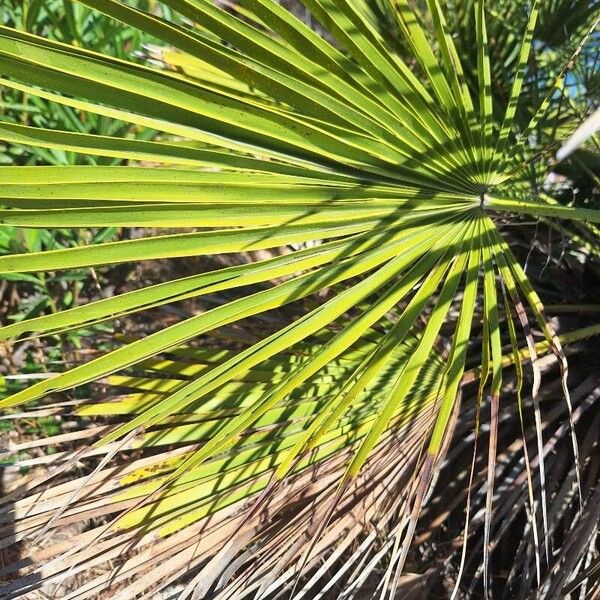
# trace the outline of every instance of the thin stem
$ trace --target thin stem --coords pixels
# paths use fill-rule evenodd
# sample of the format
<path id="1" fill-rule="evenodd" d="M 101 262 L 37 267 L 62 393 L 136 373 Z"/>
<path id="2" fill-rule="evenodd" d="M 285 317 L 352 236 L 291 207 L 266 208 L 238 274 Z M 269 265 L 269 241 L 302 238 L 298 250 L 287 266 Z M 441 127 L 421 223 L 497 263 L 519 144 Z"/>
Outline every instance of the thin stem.
<path id="1" fill-rule="evenodd" d="M 555 217 L 570 220 L 587 221 L 596 223 L 600 222 L 600 210 L 546 204 L 534 201 L 525 201 L 507 198 L 488 197 L 486 201 L 487 207 L 498 210 L 508 211 L 533 215 Z"/>

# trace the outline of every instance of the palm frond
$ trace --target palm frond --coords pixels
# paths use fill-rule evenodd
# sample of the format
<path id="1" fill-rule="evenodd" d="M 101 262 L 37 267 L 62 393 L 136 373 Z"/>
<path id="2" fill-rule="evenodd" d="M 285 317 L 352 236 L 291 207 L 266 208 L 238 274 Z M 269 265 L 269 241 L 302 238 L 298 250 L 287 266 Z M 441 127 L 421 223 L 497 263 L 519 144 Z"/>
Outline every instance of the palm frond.
<path id="1" fill-rule="evenodd" d="M 0 123 L 0 137 L 11 142 L 131 160 L 123 167 L 2 167 L 0 227 L 190 229 L 95 245 L 0 256 L 0 275 L 88 268 L 133 262 L 287 248 L 281 255 L 168 281 L 0 328 L 0 339 L 9 340 L 25 334 L 50 335 L 225 291 L 238 294 L 219 305 L 117 347 L 0 400 L 1 409 L 75 415 L 82 429 L 24 447 L 64 446 L 54 455 L 17 462 L 14 468 L 53 464 L 49 475 L 29 476 L 3 500 L 4 544 L 26 541 L 88 518 L 102 519 L 96 527 L 0 569 L 0 574 L 19 576 L 0 589 L 9 598 L 53 585 L 91 566 L 118 558 L 120 563 L 63 598 L 95 598 L 100 590 L 126 582 L 116 598 L 148 597 L 187 574 L 188 580 L 180 598 L 276 597 L 286 589 L 301 598 L 344 553 L 353 553 L 340 575 L 344 598 L 355 597 L 383 556 L 391 558 L 377 594 L 393 596 L 417 529 L 462 412 L 458 399 L 472 366 L 481 365 L 480 385 L 466 413 L 490 405 L 487 469 L 473 461 L 474 503 L 483 509 L 472 518 L 483 531 L 480 571 L 465 565 L 475 587 L 481 578 L 486 597 L 496 588 L 488 573 L 497 542 L 496 521 L 511 496 L 495 486 L 499 460 L 506 451 L 500 429 L 507 408 L 501 400 L 506 342 L 517 364 L 524 341 L 538 373 L 533 326 L 558 360 L 567 425 L 558 427 L 572 442 L 574 479 L 583 495 L 575 427 L 580 415 L 567 386 L 567 360 L 537 292 L 497 226 L 513 215 L 571 222 L 597 245 L 600 210 L 531 194 L 530 172 L 556 131 L 556 94 L 571 67 L 549 68 L 542 86 L 530 70 L 537 21 L 545 22 L 543 2 L 536 2 L 518 30 L 506 36 L 512 74 L 508 97 L 497 99 L 493 39 L 503 26 L 481 0 L 472 3 L 473 62 L 452 35 L 445 1 L 428 0 L 425 13 L 400 0 L 386 4 L 411 59 L 393 50 L 362 1 L 304 0 L 305 7 L 331 36 L 324 38 L 272 0 L 243 0 L 238 11 L 226 9 L 208 0 L 164 0 L 164 4 L 190 21 L 189 27 L 113 0 L 81 0 L 82 4 L 162 40 L 168 53 L 144 65 L 0 26 L 0 85 L 159 132 L 157 141 L 142 141 Z M 550 556 L 551 516 L 559 501 L 545 489 L 546 449 L 536 373 L 531 406 L 537 423 L 532 432 L 523 425 L 524 449 L 534 435 L 538 472 L 527 454 L 519 472 L 536 537 L 538 502 L 541 507 L 546 566 L 540 568 L 539 547 L 525 542 L 518 555 L 534 551 L 545 598 L 565 582 L 548 578 L 565 557 Z M 276 319 L 276 326 L 225 349 L 213 337 L 224 329 L 284 308 L 299 307 L 301 315 Z M 585 10 L 571 62 L 584 54 L 599 18 Z M 45 484 L 84 462 L 87 474 L 46 488 Z M 48 397 L 76 389 L 88 399 L 47 404 Z M 389 532 L 379 549 L 377 534 L 364 534 L 366 521 Z M 97 382 L 109 387 L 102 402 L 83 387 Z M 510 408 L 523 419 L 522 376 L 517 367 L 519 398 Z M 107 415 L 110 423 L 85 428 L 88 419 Z M 326 299 L 302 304 L 317 293 Z"/>

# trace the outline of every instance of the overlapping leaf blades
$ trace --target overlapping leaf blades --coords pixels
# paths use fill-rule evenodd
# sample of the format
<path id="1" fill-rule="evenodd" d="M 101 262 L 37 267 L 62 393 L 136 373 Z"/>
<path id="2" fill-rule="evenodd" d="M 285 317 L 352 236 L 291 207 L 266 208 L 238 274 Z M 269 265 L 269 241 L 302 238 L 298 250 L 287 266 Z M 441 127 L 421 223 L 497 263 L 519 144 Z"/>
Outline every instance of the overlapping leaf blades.
<path id="1" fill-rule="evenodd" d="M 397 509 L 411 517 L 401 550 L 393 552 L 392 568 L 401 569 L 420 509 L 448 437 L 479 298 L 484 312 L 484 373 L 492 371 L 490 394 L 496 409 L 501 383 L 500 317 L 524 300 L 556 353 L 562 352 L 544 319 L 539 299 L 493 223 L 493 210 L 598 222 L 599 211 L 557 205 L 512 193 L 515 118 L 538 11 L 535 1 L 522 40 L 514 40 L 519 59 L 507 108 L 493 104 L 485 3 L 475 2 L 477 90 L 472 94 L 440 2 L 429 0 L 430 33 L 406 0 L 387 4 L 416 64 L 410 66 L 392 51 L 357 3 L 340 0 L 304 0 L 306 7 L 336 41 L 332 45 L 272 0 L 242 0 L 238 15 L 205 0 L 167 0 L 163 2 L 198 26 L 185 28 L 112 0 L 80 0 L 84 4 L 149 33 L 176 49 L 181 72 L 142 66 L 0 27 L 0 84 L 57 102 L 163 132 L 161 141 L 145 142 L 0 124 L 0 136 L 8 141 L 154 163 L 160 167 L 1 168 L 1 224 L 23 227 L 194 227 L 195 231 L 36 254 L 0 256 L 0 274 L 89 267 L 133 261 L 241 252 L 295 245 L 293 253 L 167 282 L 0 329 L 3 340 L 29 333 L 52 334 L 182 300 L 280 279 L 277 283 L 187 319 L 36 384 L 0 402 L 2 408 L 14 407 L 103 378 L 113 385 L 139 391 L 106 403 L 78 405 L 79 415 L 117 414 L 119 424 L 54 441 L 95 442 L 88 454 L 60 455 L 66 469 L 80 456 L 105 456 L 92 475 L 40 495 L 30 513 L 35 494 L 6 507 L 4 519 L 18 518 L 18 538 L 40 531 L 52 510 L 60 509 L 52 525 L 60 526 L 79 513 L 109 515 L 125 511 L 117 520 L 79 537 L 73 551 L 54 545 L 41 575 L 51 583 L 95 560 L 98 542 L 109 556 L 119 556 L 132 539 L 122 531 L 137 532 L 140 546 L 167 535 L 146 565 L 152 574 L 130 585 L 121 597 L 145 593 L 180 576 L 191 559 L 196 571 L 207 557 L 215 556 L 182 595 L 197 595 L 217 584 L 223 597 L 240 597 L 238 584 L 215 581 L 250 541 L 261 540 L 257 553 L 270 572 L 247 589 L 262 592 L 278 590 L 295 577 L 290 565 L 313 567 L 299 515 L 283 533 L 260 524 L 255 510 L 256 492 L 266 490 L 257 503 L 275 519 L 289 508 L 286 485 L 309 498 L 299 514 L 313 517 L 307 536 L 323 533 L 338 540 L 347 523 L 345 514 L 331 521 L 330 497 L 386 524 Z M 195 350 L 184 345 L 228 325 L 334 288 L 338 292 L 302 316 L 235 352 Z M 123 474 L 106 465 L 114 453 L 139 448 L 163 448 L 160 454 L 134 463 Z M 35 573 L 8 586 L 8 594 L 33 589 L 41 583 Z M 518 139 L 521 149 L 548 106 L 543 101 Z M 144 562 L 133 555 L 117 578 L 125 579 L 144 570 Z M 112 578 L 102 576 L 70 598 L 91 597 Z M 444 363 L 435 342 L 444 326 L 451 343 Z M 243 528 L 235 511 L 242 505 L 250 516 Z M 205 537 L 199 554 L 191 547 L 201 530 Z M 414 490 L 407 484 L 418 467 L 420 484 Z M 396 495 L 380 495 L 388 484 L 403 490 Z M 322 488 L 310 484 L 323 469 Z M 488 481 L 488 513 L 493 489 L 492 476 Z M 496 450 L 491 438 L 489 454 L 492 467 Z M 363 488 L 379 497 L 365 502 Z M 281 535 L 295 540 L 282 549 Z M 503 116 L 495 126 L 494 110 Z M 418 449 L 429 446 L 422 460 Z"/>

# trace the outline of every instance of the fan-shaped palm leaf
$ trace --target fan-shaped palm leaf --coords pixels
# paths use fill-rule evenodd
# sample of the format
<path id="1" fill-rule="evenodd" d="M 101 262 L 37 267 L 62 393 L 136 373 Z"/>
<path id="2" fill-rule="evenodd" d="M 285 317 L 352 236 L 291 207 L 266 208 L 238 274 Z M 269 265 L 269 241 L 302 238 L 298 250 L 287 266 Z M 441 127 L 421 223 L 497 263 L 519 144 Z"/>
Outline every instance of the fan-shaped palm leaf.
<path id="1" fill-rule="evenodd" d="M 195 24 L 185 28 L 113 0 L 82 0 L 83 4 L 155 36 L 176 50 L 178 70 L 144 66 L 0 27 L 0 85 L 164 133 L 159 141 L 140 141 L 0 124 L 0 136 L 9 141 L 154 163 L 161 166 L 0 168 L 3 225 L 40 228 L 156 227 L 196 230 L 33 254 L 0 256 L 0 274 L 63 270 L 143 260 L 208 255 L 293 246 L 292 253 L 170 281 L 0 329 L 3 340 L 27 334 L 53 334 L 178 301 L 279 280 L 123 345 L 69 370 L 43 380 L 1 401 L 2 409 L 20 406 L 99 380 L 135 391 L 109 400 L 55 404 L 39 410 L 116 416 L 114 426 L 61 435 L 47 444 L 75 443 L 83 448 L 52 455 L 57 475 L 89 456 L 103 457 L 90 474 L 38 492 L 47 477 L 29 479 L 4 501 L 3 521 L 17 520 L 12 540 L 26 539 L 85 517 L 110 515 L 114 519 L 32 558 L 37 567 L 3 588 L 4 595 L 23 594 L 120 555 L 123 564 L 71 593 L 68 598 L 91 598 L 106 586 L 134 577 L 118 598 L 146 597 L 186 573 L 194 575 L 181 597 L 241 598 L 251 593 L 271 597 L 302 574 L 318 575 L 317 560 L 335 540 L 341 543 L 326 565 L 362 536 L 362 523 L 372 518 L 391 531 L 385 547 L 393 548 L 387 580 L 402 569 L 420 510 L 438 469 L 457 414 L 457 399 L 482 313 L 483 384 L 492 405 L 484 550 L 485 574 L 491 545 L 490 527 L 502 369 L 502 339 L 514 305 L 531 352 L 535 352 L 526 309 L 559 359 L 566 379 L 566 362 L 558 339 L 546 321 L 540 299 L 495 224 L 496 216 L 515 213 L 593 223 L 600 222 L 600 211 L 554 203 L 527 194 L 522 157 L 531 155 L 530 136 L 545 120 L 556 89 L 553 84 L 524 124 L 516 118 L 538 13 L 535 1 L 524 29 L 510 39 L 518 60 L 508 101 L 497 103 L 492 94 L 487 12 L 483 1 L 474 2 L 476 85 L 471 86 L 439 1 L 427 1 L 430 32 L 405 0 L 385 4 L 415 59 L 411 66 L 390 49 L 360 4 L 343 0 L 303 0 L 306 8 L 336 42 L 330 43 L 272 0 L 242 0 L 238 14 L 204 0 L 165 0 L 165 4 Z M 224 327 L 291 304 L 327 289 L 335 292 L 302 315 L 234 349 L 187 345 Z M 144 450 L 123 468 L 108 465 L 115 454 Z M 255 570 L 230 581 L 248 557 L 253 555 Z M 548 526 L 543 474 L 536 496 Z M 373 552 L 373 536 L 363 542 L 363 560 Z M 4 575 L 31 565 L 18 563 L 2 569 Z M 442 329 L 450 341 L 448 349 L 437 344 Z"/>

